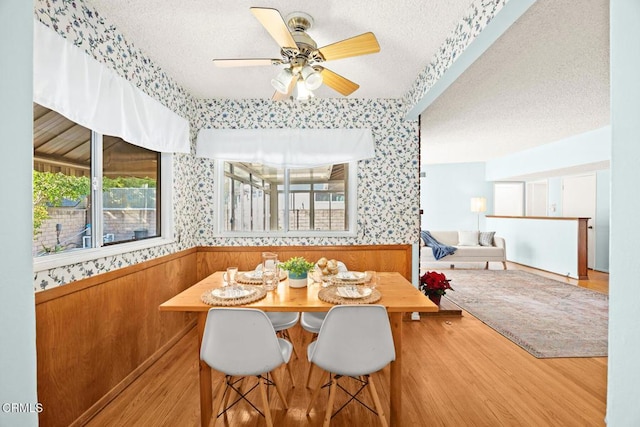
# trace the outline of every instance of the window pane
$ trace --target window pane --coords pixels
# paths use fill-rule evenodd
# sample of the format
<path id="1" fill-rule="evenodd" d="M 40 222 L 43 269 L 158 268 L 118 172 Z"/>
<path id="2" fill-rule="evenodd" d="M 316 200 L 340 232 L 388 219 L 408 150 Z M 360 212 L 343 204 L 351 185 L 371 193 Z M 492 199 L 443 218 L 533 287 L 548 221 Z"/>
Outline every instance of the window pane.
<path id="1" fill-rule="evenodd" d="M 233 210 L 232 199 L 233 201 L 233 180 L 230 176 L 225 176 L 224 181 L 224 208 L 224 225 L 225 223 L 224 230 L 233 230 L 232 224 L 233 224 L 232 218 Z"/>
<path id="2" fill-rule="evenodd" d="M 285 185 L 285 170 L 257 164 L 225 163 L 224 199 L 225 203 L 224 209 L 226 223 L 224 231 L 348 231 L 348 164 L 326 165 L 313 168 L 288 170 L 289 184 Z M 288 210 L 284 209 L 287 200 Z"/>
<path id="3" fill-rule="evenodd" d="M 311 192 L 311 184 L 290 184 L 289 205 L 289 230 L 310 230 L 312 221 L 310 216 L 311 210 L 310 196 Z M 298 174 L 298 178 L 302 175 Z"/>
<path id="4" fill-rule="evenodd" d="M 284 171 L 279 169 L 261 165 L 225 162 L 223 168 L 225 172 L 224 191 L 224 204 L 225 220 L 224 231 L 267 231 L 276 228 L 273 222 L 278 218 L 272 214 L 271 208 L 277 209 L 278 205 L 277 193 L 272 194 L 271 189 L 276 188 L 279 183 L 283 183 Z"/>
<path id="5" fill-rule="evenodd" d="M 290 174 L 291 183 L 290 188 L 290 207 L 289 224 L 291 230 L 342 231 L 348 230 L 347 215 L 346 217 L 347 207 L 345 192 L 348 187 L 348 164 L 337 164 L 308 169 L 302 169 L 292 170 Z"/>
<path id="6" fill-rule="evenodd" d="M 103 184 L 102 188 L 103 202 L 103 243 L 108 244 L 160 236 L 158 184 L 159 180 L 159 153 L 132 145 L 117 137 L 103 136 Z"/>
<path id="7" fill-rule="evenodd" d="M 67 251 L 90 246 L 90 231 L 89 227 L 91 215 L 90 182 L 91 147 L 91 130 L 76 124 L 58 113 L 34 103 L 34 136 L 33 143 L 34 155 L 33 190 L 34 228 L 33 255 L 38 256 Z"/>
<path id="8" fill-rule="evenodd" d="M 253 187 L 252 198 L 252 214 L 253 230 L 257 230 L 261 231 L 265 230 L 266 225 L 265 222 L 266 218 L 265 211 L 265 192 L 261 188 L 256 186 L 257 187 Z"/>

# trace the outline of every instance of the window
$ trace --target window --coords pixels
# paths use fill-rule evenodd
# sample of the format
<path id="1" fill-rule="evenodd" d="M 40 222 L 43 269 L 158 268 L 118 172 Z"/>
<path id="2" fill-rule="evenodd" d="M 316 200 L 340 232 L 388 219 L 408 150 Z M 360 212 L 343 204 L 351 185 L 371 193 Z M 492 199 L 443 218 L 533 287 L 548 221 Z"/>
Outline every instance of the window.
<path id="1" fill-rule="evenodd" d="M 54 111 L 34 103 L 34 230 L 33 257 L 104 247 L 161 236 L 161 160 L 164 156 L 159 153 L 130 144 L 118 137 L 101 135 L 71 121 Z"/>
<path id="2" fill-rule="evenodd" d="M 356 162 L 307 168 L 280 168 L 251 163 L 219 161 L 224 176 L 221 180 L 222 209 L 220 229 L 223 234 L 237 235 L 242 233 L 281 235 L 319 233 L 340 234 L 353 233 L 355 228 L 355 174 Z"/>

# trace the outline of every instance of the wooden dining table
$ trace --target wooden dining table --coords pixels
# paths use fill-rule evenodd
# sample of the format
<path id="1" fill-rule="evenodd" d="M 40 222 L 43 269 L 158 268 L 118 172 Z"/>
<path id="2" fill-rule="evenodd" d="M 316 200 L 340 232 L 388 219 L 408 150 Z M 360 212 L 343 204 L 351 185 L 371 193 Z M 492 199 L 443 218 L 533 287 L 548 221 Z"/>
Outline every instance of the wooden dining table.
<path id="1" fill-rule="evenodd" d="M 402 328 L 404 313 L 415 312 L 436 312 L 439 308 L 399 273 L 395 272 L 379 272 L 380 282 L 378 288 L 382 298 L 375 303 L 385 306 L 389 314 L 396 355 L 396 359 L 390 365 L 390 426 L 402 426 Z M 293 288 L 288 286 L 288 280 L 282 280 L 275 291 L 267 292 L 266 297 L 252 303 L 238 306 L 255 308 L 267 311 L 294 312 L 327 312 L 333 305 L 317 298 L 322 285 L 309 281 L 309 286 L 302 288 Z M 214 273 L 160 305 L 160 311 L 187 312 L 195 312 L 199 314 L 197 323 L 199 344 L 201 343 L 208 311 L 212 306 L 202 302 L 201 296 L 206 292 L 221 286 L 223 281 L 223 271 Z M 208 427 L 212 414 L 212 377 L 211 368 L 200 360 L 199 378 L 200 382 L 200 397 L 201 427 Z"/>

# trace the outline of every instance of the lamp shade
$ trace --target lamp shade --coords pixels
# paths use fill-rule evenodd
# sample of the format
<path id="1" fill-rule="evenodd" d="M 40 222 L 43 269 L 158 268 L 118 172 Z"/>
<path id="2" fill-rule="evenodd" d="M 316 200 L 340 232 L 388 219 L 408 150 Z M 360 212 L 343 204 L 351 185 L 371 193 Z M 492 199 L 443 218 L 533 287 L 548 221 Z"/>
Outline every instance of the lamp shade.
<path id="1" fill-rule="evenodd" d="M 304 82 L 299 80 L 296 84 L 295 92 L 294 93 L 294 97 L 296 100 L 304 102 L 309 100 L 314 97 L 314 96 L 313 92 L 309 90 Z"/>
<path id="2" fill-rule="evenodd" d="M 487 211 L 486 210 L 486 198 L 482 197 L 472 197 L 471 200 L 470 206 L 471 208 L 471 212 L 478 213 Z"/>
<path id="3" fill-rule="evenodd" d="M 307 89 L 312 90 L 318 89 L 323 83 L 323 79 L 321 74 L 309 65 L 307 65 L 302 68 L 301 74 Z"/>
<path id="4" fill-rule="evenodd" d="M 279 92 L 285 94 L 288 92 L 289 86 L 293 78 L 293 74 L 289 68 L 285 68 L 273 79 L 271 81 L 272 86 Z"/>

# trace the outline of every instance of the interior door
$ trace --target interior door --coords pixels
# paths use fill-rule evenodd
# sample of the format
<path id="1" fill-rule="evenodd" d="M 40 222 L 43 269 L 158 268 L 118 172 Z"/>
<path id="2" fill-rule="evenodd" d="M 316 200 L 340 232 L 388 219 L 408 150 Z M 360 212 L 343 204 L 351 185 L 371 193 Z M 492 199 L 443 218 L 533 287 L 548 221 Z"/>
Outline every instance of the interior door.
<path id="1" fill-rule="evenodd" d="M 527 182 L 526 199 L 526 216 L 547 216 L 548 192 L 548 187 L 546 179 L 545 181 Z"/>
<path id="2" fill-rule="evenodd" d="M 591 270 L 595 264 L 595 243 L 596 189 L 596 174 L 587 175 L 568 177 L 563 178 L 562 193 L 562 214 L 566 217 L 586 217 L 590 218 L 588 222 L 587 240 L 588 250 L 588 256 L 587 265 Z"/>

